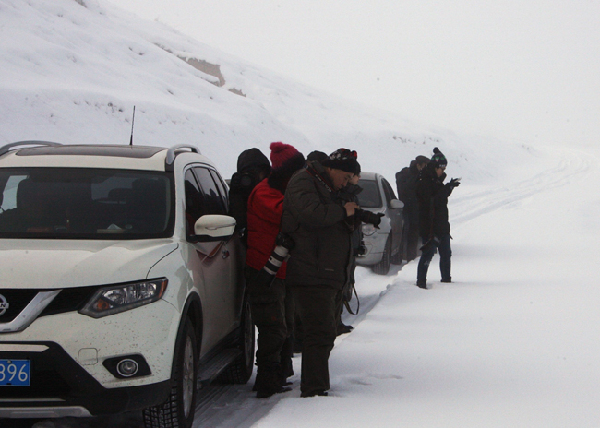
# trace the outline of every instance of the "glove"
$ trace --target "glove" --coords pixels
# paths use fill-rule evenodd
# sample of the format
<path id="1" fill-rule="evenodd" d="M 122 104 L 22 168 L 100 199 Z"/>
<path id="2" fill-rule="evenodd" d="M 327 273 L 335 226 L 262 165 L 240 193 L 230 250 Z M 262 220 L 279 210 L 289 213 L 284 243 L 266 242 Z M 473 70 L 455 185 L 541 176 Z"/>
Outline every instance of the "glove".
<path id="1" fill-rule="evenodd" d="M 383 213 L 377 213 L 378 220 L 376 220 L 373 224 L 375 228 L 379 229 L 379 225 L 381 222 L 381 218 L 385 216 L 385 214 Z"/>
<path id="2" fill-rule="evenodd" d="M 355 247 L 354 255 L 357 256 L 363 256 L 366 254 L 367 250 L 366 246 L 363 240 L 360 244 L 356 249 Z"/>
<path id="3" fill-rule="evenodd" d="M 449 183 L 448 183 L 450 187 L 455 188 L 453 187 L 458 187 L 460 184 L 460 178 L 452 178 Z"/>
<path id="4" fill-rule="evenodd" d="M 255 276 L 251 280 L 250 285 L 253 287 L 265 287 L 270 288 L 276 276 L 269 273 L 263 268 L 259 270 Z"/>

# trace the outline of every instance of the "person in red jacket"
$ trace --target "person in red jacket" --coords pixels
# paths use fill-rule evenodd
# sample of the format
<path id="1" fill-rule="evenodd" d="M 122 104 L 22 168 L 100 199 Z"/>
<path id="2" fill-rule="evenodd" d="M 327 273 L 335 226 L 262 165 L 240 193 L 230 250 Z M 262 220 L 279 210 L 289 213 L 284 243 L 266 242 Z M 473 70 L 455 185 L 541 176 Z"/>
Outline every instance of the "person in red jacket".
<path id="1" fill-rule="evenodd" d="M 257 185 L 248 198 L 247 211 L 247 233 L 246 274 L 250 304 L 254 322 L 258 329 L 258 348 L 256 353 L 257 375 L 254 388 L 259 398 L 266 398 L 276 393 L 287 391 L 286 379 L 293 374 L 292 358 L 293 354 L 293 341 L 294 307 L 291 289 L 285 285 L 286 262 L 281 265 L 273 282 L 261 280 L 259 273 L 267 263 L 276 244 L 276 240 L 281 228 L 282 208 L 284 194 L 287 184 L 294 173 L 304 167 L 305 157 L 291 145 L 275 142 L 270 144 L 271 175 Z"/>

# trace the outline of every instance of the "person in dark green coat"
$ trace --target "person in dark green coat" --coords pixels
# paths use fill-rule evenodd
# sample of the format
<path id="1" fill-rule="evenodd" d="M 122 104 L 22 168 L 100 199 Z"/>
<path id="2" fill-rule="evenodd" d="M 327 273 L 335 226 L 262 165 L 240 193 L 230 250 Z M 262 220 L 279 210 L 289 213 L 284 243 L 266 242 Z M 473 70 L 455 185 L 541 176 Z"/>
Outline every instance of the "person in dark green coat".
<path id="1" fill-rule="evenodd" d="M 347 201 L 343 206 L 333 195 L 350 181 L 357 167 L 356 152 L 345 149 L 338 149 L 322 162 L 307 162 L 306 168 L 296 173 L 290 181 L 286 190 L 283 203 L 282 232 L 290 236 L 295 243 L 288 260 L 286 279 L 293 289 L 304 332 L 301 377 L 301 397 L 325 396 L 330 387 L 328 360 L 336 337 L 336 304 L 350 272 L 352 258 L 351 231 L 345 219 L 353 215 L 358 204 Z"/>

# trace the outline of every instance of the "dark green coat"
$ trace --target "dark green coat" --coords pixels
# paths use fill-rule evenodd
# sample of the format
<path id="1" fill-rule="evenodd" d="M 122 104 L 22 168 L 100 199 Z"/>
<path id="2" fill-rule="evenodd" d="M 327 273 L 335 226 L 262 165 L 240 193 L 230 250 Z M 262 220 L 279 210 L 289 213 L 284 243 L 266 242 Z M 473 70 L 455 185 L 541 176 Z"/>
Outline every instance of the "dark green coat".
<path id="1" fill-rule="evenodd" d="M 286 189 L 283 205 L 282 230 L 293 238 L 295 245 L 291 252 L 287 267 L 286 279 L 292 286 L 323 286 L 341 290 L 348 277 L 351 261 L 351 232 L 344 222 L 346 211 L 332 196 L 333 187 L 325 170 L 318 162 L 309 162 L 307 168 L 300 171 L 293 176 Z"/>

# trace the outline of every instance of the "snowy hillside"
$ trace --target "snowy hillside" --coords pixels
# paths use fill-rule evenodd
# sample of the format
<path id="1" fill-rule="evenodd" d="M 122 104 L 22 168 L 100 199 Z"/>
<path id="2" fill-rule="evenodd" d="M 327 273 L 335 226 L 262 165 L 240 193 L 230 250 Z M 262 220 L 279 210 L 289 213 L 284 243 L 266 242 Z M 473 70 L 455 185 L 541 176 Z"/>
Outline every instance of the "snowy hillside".
<path id="1" fill-rule="evenodd" d="M 466 182 L 498 177 L 499 169 L 485 166 L 500 158 L 513 164 L 527 161 L 532 149 L 516 144 L 455 135 L 451 131 L 409 123 L 384 111 L 369 111 L 366 107 L 313 90 L 211 48 L 159 23 L 142 20 L 105 0 L 0 0 L 0 144 L 29 139 L 40 139 L 68 143 L 99 143 L 126 144 L 129 140 L 133 107 L 136 106 L 134 141 L 140 145 L 194 144 L 219 164 L 225 175 L 233 173 L 237 156 L 245 148 L 258 147 L 268 154 L 268 143 L 280 140 L 294 145 L 306 154 L 315 149 L 330 152 L 341 146 L 357 149 L 363 170 L 378 170 L 392 182 L 394 173 L 419 154 L 430 155 L 433 147 L 439 146 Z"/>

